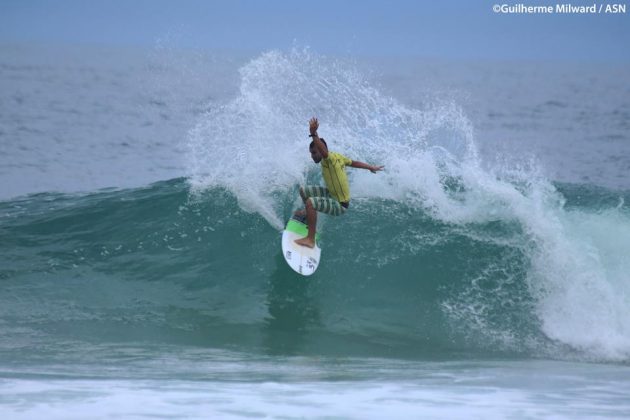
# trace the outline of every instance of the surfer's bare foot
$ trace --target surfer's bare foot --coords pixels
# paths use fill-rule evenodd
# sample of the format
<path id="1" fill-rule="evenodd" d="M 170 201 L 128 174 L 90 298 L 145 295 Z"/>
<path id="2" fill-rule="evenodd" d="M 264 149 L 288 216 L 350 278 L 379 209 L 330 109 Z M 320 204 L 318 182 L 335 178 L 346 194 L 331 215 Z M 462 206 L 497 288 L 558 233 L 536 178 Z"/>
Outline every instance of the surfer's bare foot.
<path id="1" fill-rule="evenodd" d="M 305 246 L 310 248 L 314 248 L 315 244 L 315 242 L 314 240 L 309 238 L 310 237 L 305 237 L 294 241 L 296 242 L 295 243 L 301 246 Z"/>

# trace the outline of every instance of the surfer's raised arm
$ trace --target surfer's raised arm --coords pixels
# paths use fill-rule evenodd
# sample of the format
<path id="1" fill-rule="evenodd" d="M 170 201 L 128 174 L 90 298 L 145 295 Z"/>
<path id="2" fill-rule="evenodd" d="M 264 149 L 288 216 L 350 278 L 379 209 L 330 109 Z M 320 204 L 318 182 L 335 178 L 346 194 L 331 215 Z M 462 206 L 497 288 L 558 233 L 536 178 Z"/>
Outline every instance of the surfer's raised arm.
<path id="1" fill-rule="evenodd" d="M 328 157 L 328 151 L 327 147 L 324 142 L 323 143 L 317 133 L 317 131 L 319 124 L 317 118 L 314 117 L 310 119 L 309 123 L 310 137 L 312 137 L 314 146 L 319 152 L 322 158 L 325 159 Z"/>

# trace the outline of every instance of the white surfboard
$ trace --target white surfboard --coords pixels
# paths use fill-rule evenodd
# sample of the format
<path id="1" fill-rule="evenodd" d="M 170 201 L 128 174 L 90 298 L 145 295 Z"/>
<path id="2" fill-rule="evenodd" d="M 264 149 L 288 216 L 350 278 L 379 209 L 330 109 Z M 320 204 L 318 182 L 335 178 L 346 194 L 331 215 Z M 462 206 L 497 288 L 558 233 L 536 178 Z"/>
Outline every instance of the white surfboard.
<path id="1" fill-rule="evenodd" d="M 306 224 L 294 219 L 289 219 L 282 235 L 282 250 L 284 258 L 290 267 L 295 271 L 303 275 L 308 276 L 313 274 L 319 265 L 321 250 L 319 247 L 319 235 L 316 235 L 316 244 L 314 248 L 310 248 L 296 244 L 295 240 L 307 236 L 308 230 Z"/>

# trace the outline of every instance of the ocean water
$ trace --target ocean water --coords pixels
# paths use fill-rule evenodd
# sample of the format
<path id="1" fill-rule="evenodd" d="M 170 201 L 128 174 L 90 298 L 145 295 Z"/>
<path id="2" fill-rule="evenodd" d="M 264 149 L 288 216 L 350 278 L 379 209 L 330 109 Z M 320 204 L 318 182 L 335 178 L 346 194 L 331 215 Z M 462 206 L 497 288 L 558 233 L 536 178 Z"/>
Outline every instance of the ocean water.
<path id="1" fill-rule="evenodd" d="M 0 45 L 0 285 L 0 415 L 4 418 L 603 418 L 624 418 L 630 413 L 630 180 L 630 71 L 622 65 L 556 63 L 462 62 L 327 57 L 307 49 L 269 51 L 253 56 L 157 48 L 146 50 L 20 45 Z M 352 208 L 343 218 L 321 217 L 322 263 L 313 277 L 304 278 L 289 270 L 280 253 L 280 229 L 298 203 L 298 184 L 323 182 L 308 153 L 308 119 L 314 114 L 320 118 L 320 133 L 333 149 L 358 160 L 386 165 L 382 174 L 350 169 Z"/>

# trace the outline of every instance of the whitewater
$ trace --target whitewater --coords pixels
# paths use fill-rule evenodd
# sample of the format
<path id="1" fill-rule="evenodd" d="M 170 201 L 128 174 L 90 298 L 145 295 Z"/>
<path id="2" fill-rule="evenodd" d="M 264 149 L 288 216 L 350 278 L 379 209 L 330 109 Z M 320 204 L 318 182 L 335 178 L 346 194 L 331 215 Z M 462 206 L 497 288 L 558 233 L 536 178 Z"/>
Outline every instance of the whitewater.
<path id="1" fill-rule="evenodd" d="M 565 88 L 531 69 L 502 64 L 427 81 L 436 63 L 371 63 L 325 56 L 303 48 L 265 52 L 254 57 L 206 56 L 159 49 L 140 56 L 128 51 L 63 51 L 70 70 L 51 66 L 41 51 L 4 46 L 0 82 L 7 96 L 1 103 L 0 141 L 6 151 L 0 164 L 4 189 L 0 203 L 0 413 L 7 418 L 89 418 L 181 416 L 189 418 L 302 417 L 382 418 L 387 417 L 622 417 L 630 411 L 630 282 L 627 256 L 630 245 L 630 187 L 625 179 L 630 103 L 609 77 L 585 90 Z M 280 229 L 299 203 L 298 185 L 324 182 L 308 153 L 308 118 L 317 116 L 330 149 L 361 161 L 386 166 L 380 174 L 349 170 L 353 205 L 343 218 L 321 217 L 322 263 L 313 278 L 302 278 L 287 267 L 280 252 Z M 498 87 L 513 83 L 509 72 L 495 76 L 501 83 L 480 87 L 470 81 L 498 71 L 504 66 L 517 73 L 533 90 L 518 103 Z M 505 95 L 499 109 L 484 109 L 480 102 Z M 622 68 L 596 68 L 598 74 L 622 74 Z M 606 96 L 605 108 L 584 99 Z M 566 76 L 567 69 L 549 68 L 546 74 Z M 570 127 L 588 128 L 581 140 Z M 68 84 L 75 84 L 79 95 L 66 94 Z M 588 68 L 571 72 L 577 81 Z M 597 118 L 582 114 L 590 105 Z"/>

